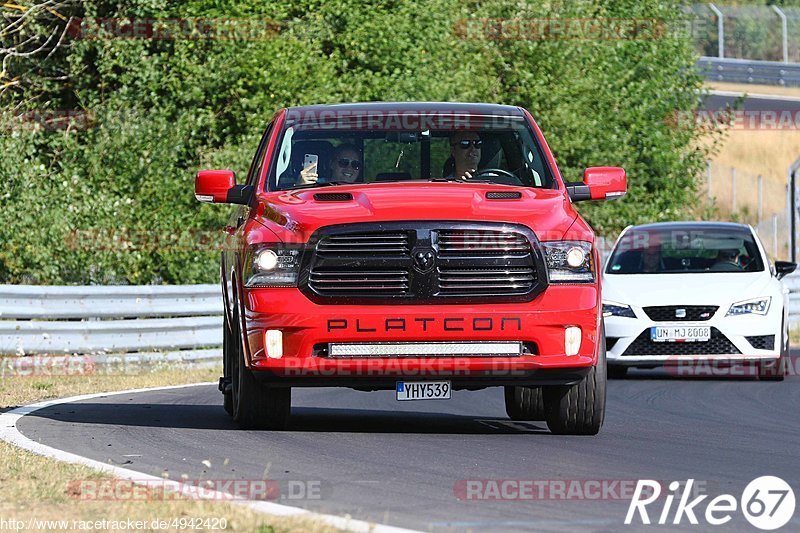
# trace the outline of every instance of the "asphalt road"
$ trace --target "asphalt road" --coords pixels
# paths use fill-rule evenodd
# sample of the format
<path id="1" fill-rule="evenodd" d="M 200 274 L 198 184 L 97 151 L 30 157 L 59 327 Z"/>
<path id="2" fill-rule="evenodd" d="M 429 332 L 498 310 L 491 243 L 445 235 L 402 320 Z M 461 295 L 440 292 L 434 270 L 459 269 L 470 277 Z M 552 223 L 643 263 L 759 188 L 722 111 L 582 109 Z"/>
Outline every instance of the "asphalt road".
<path id="1" fill-rule="evenodd" d="M 778 475 L 791 484 L 800 498 L 800 377 L 794 374 L 781 383 L 725 379 L 673 379 L 657 371 L 639 372 L 626 380 L 610 381 L 605 427 L 597 437 L 563 437 L 550 435 L 543 423 L 513 423 L 505 417 L 501 388 L 474 392 L 456 391 L 450 401 L 396 402 L 392 392 L 363 393 L 344 389 L 295 389 L 291 430 L 280 432 L 238 431 L 222 409 L 220 394 L 211 386 L 114 396 L 47 408 L 20 420 L 19 431 L 36 441 L 83 456 L 157 476 L 167 472 L 172 479 L 260 480 L 265 476 L 281 482 L 281 503 L 413 529 L 440 531 L 489 530 L 620 531 L 630 500 L 620 496 L 623 484 L 642 478 L 666 481 L 694 479 L 699 488 L 712 497 L 726 492 L 738 499 L 748 482 L 762 475 Z M 555 487 L 547 499 L 491 500 L 465 499 L 465 480 L 605 481 L 609 499 L 561 499 Z M 739 511 L 723 530 L 753 530 Z M 289 499 L 289 482 L 314 492 L 310 498 Z M 786 528 L 800 529 L 800 510 Z M 657 520 L 664 502 L 658 501 L 650 516 Z M 482 485 L 477 494 L 491 495 L 490 485 Z"/>

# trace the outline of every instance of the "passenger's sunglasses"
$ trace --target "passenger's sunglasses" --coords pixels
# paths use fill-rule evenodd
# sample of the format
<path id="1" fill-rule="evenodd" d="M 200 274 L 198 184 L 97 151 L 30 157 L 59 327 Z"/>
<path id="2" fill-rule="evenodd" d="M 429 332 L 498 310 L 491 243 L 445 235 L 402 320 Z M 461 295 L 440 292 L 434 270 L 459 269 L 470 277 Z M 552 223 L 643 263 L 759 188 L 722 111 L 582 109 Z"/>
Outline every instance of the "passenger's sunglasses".
<path id="1" fill-rule="evenodd" d="M 482 145 L 482 140 L 462 140 L 452 145 L 454 146 L 458 146 L 462 149 L 467 150 L 470 146 L 471 143 L 473 147 L 480 149 Z"/>
<path id="2" fill-rule="evenodd" d="M 353 168 L 351 169 L 358 170 L 361 168 L 361 161 L 354 159 L 353 160 L 346 158 L 338 158 L 337 162 L 340 168 L 346 168 L 349 166 Z"/>

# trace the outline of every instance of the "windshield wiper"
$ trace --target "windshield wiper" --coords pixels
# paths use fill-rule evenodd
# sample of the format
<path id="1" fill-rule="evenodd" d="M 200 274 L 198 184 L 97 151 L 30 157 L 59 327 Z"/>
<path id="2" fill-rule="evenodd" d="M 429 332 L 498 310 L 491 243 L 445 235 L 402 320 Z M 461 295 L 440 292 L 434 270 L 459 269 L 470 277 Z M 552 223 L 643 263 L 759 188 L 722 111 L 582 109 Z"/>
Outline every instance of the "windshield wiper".
<path id="1" fill-rule="evenodd" d="M 351 185 L 354 183 L 342 182 L 331 181 L 329 182 L 320 182 L 308 184 L 299 185 L 282 189 L 283 190 L 295 190 L 300 189 L 313 188 L 327 186 L 347 185 Z"/>
<path id="2" fill-rule="evenodd" d="M 475 179 L 471 178 L 467 179 L 457 178 L 447 178 L 444 177 L 440 178 L 432 178 L 427 181 L 434 182 L 448 182 L 471 183 L 490 183 L 494 184 L 501 185 L 491 180 L 485 179 Z"/>

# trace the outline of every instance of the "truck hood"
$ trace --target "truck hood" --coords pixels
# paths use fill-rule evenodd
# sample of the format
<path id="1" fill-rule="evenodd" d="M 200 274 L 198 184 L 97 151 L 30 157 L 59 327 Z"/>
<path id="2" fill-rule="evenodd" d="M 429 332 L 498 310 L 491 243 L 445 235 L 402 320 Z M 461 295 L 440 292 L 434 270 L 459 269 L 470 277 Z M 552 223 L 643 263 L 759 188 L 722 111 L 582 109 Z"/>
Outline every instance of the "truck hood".
<path id="1" fill-rule="evenodd" d="M 398 182 L 361 185 L 336 186 L 271 193 L 264 198 L 258 208 L 257 219 L 286 242 L 306 242 L 313 232 L 323 226 L 348 223 L 417 220 L 447 220 L 519 223 L 531 228 L 540 240 L 560 240 L 578 216 L 562 191 L 470 183 L 436 182 L 413 183 Z M 521 197 L 517 199 L 487 199 L 486 192 L 519 192 Z M 334 195 L 351 194 L 353 199 L 338 199 Z"/>

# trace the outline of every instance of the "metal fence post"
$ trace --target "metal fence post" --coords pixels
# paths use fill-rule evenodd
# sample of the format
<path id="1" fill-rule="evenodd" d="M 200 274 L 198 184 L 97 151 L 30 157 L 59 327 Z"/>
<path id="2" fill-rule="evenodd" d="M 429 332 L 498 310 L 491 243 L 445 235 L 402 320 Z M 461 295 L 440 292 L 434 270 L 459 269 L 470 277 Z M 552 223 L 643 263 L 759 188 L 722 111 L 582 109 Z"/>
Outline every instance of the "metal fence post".
<path id="1" fill-rule="evenodd" d="M 771 7 L 778 15 L 781 19 L 782 25 L 782 40 L 783 62 L 787 63 L 789 62 L 788 49 L 788 25 L 787 18 L 785 14 L 778 6 L 773 4 Z"/>
<path id="2" fill-rule="evenodd" d="M 789 239 L 790 253 L 791 262 L 796 262 L 797 258 L 797 211 L 798 207 L 797 202 L 797 175 L 800 170 L 800 157 L 789 168 L 788 198 L 789 204 L 789 227 L 790 235 Z"/>
<path id="3" fill-rule="evenodd" d="M 763 209 L 763 176 L 758 174 L 758 200 L 757 219 L 759 225 L 762 221 Z"/>
<path id="4" fill-rule="evenodd" d="M 777 231 L 778 233 L 777 215 L 773 215 L 773 254 L 773 258 L 777 260 L 778 256 L 778 240 Z"/>
<path id="5" fill-rule="evenodd" d="M 718 21 L 718 58 L 724 58 L 724 27 L 723 14 L 713 3 L 709 3 L 710 9 L 716 14 Z"/>
<path id="6" fill-rule="evenodd" d="M 731 211 L 732 213 L 736 211 L 736 170 L 733 166 L 731 169 L 731 179 L 732 201 L 732 206 Z"/>

